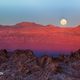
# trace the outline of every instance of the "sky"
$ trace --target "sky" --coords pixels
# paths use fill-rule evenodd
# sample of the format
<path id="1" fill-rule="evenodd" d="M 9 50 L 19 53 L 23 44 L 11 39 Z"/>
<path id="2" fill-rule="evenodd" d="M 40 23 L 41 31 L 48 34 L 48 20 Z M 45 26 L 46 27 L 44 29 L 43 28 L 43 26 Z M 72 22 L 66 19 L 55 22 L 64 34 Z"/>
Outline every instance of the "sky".
<path id="1" fill-rule="evenodd" d="M 80 0 L 0 0 L 0 24 L 15 24 L 21 22 L 33 22 L 45 25 L 49 24 L 58 25 L 60 26 L 60 20 L 64 18 L 68 20 L 68 22 L 67 26 L 72 26 L 79 25 L 80 23 Z"/>

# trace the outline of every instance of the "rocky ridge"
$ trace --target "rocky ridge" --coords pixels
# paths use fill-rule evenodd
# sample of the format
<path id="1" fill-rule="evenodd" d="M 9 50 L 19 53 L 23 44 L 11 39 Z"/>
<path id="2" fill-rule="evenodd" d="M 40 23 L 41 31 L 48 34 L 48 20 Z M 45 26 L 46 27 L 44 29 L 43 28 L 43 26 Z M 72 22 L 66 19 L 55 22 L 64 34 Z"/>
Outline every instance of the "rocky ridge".
<path id="1" fill-rule="evenodd" d="M 29 50 L 30 49 L 24 50 L 16 50 L 11 53 L 11 55 L 9 55 L 9 53 L 5 48 L 4 50 L 0 50 L 0 80 L 80 80 L 80 75 L 79 77 L 80 73 L 80 49 L 74 52 L 73 52 L 69 55 L 61 55 L 58 57 L 50 57 L 46 55 L 41 57 L 39 57 L 39 58 L 34 55 L 33 51 Z"/>

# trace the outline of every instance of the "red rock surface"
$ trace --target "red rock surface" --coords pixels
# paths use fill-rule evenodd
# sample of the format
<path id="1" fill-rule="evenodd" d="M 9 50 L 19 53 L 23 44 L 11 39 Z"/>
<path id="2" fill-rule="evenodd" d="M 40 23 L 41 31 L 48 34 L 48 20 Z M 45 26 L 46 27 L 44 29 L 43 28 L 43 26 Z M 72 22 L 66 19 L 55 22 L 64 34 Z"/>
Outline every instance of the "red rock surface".
<path id="1" fill-rule="evenodd" d="M 39 24 L 28 22 L 21 22 L 23 23 L 19 23 L 15 25 L 9 26 L 1 26 L 0 29 L 0 48 L 2 49 L 6 48 L 4 49 L 27 49 L 46 51 L 52 52 L 54 51 L 59 53 L 59 52 L 61 53 L 70 52 L 74 50 L 76 50 L 80 48 L 80 27 L 78 26 L 79 27 L 69 28 L 65 28 L 57 27 L 54 25 L 50 25 L 44 26 Z"/>

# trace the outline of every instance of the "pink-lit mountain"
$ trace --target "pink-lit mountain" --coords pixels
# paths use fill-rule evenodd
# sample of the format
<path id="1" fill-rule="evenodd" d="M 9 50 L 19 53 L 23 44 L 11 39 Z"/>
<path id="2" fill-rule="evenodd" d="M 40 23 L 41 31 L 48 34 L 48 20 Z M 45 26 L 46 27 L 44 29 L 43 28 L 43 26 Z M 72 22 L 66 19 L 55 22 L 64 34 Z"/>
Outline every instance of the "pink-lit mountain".
<path id="1" fill-rule="evenodd" d="M 74 51 L 80 48 L 80 28 L 79 26 L 72 28 L 67 28 L 67 27 L 65 28 L 57 27 L 53 25 L 49 25 L 45 26 L 39 24 L 28 22 L 21 22 L 23 23 L 19 23 L 15 25 L 9 26 L 2 26 L 1 24 L 0 29 L 0 49 L 12 49 L 10 50 L 17 49 L 25 49 L 40 50 L 42 51 L 61 52 L 59 53 L 63 52 L 67 52 Z"/>

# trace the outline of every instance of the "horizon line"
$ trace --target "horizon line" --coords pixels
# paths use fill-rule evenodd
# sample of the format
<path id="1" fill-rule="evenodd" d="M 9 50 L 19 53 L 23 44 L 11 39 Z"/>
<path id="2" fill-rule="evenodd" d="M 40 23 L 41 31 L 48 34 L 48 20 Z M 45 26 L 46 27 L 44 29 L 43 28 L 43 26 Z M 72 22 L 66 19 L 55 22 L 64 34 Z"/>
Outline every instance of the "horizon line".
<path id="1" fill-rule="evenodd" d="M 0 24 L 0 26 L 14 26 L 18 24 L 25 23 L 30 23 L 39 25 L 46 26 L 52 26 L 62 28 L 74 28 L 79 26 L 80 25 L 69 26 L 65 25 L 67 26 L 62 26 L 61 24 L 61 26 L 54 24 L 43 24 L 35 22 L 24 21 L 20 22 L 22 21 L 18 22 L 14 24 Z"/>

